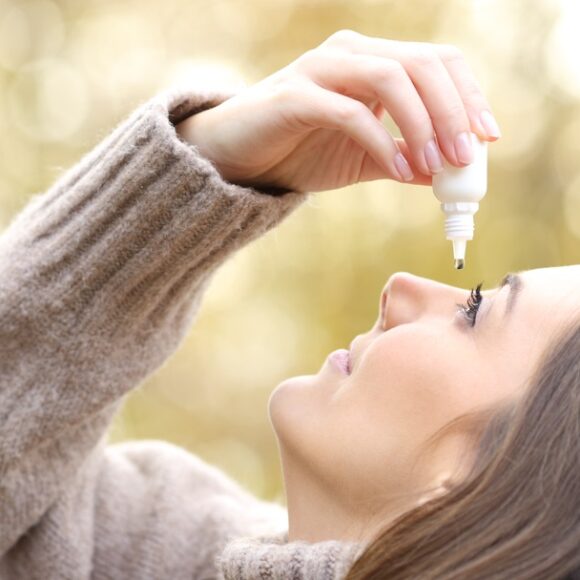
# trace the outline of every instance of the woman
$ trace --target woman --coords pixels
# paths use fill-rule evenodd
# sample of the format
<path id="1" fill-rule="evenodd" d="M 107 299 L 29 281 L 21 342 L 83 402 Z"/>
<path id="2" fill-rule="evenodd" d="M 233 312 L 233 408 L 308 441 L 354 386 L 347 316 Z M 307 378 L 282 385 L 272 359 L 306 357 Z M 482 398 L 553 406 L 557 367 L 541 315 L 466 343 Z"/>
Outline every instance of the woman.
<path id="1" fill-rule="evenodd" d="M 441 167 L 441 155 L 458 167 L 471 161 L 467 131 L 492 141 L 500 136 L 491 112 L 459 52 L 452 47 L 388 41 L 343 30 L 270 77 L 237 93 L 193 89 L 171 90 L 142 105 L 105 140 L 16 217 L 0 239 L 0 499 L 0 579 L 105 578 L 415 578 L 560 578 L 578 568 L 579 516 L 578 267 L 533 271 L 507 277 L 504 289 L 471 293 L 405 274 L 391 276 L 382 295 L 377 324 L 353 341 L 346 370 L 328 359 L 318 375 L 288 379 L 274 390 L 268 407 L 281 449 L 289 509 L 254 498 L 220 471 L 183 450 L 163 442 L 145 441 L 106 446 L 105 431 L 123 398 L 173 353 L 192 323 L 213 273 L 231 254 L 276 225 L 314 192 L 383 177 L 426 184 Z M 387 110 L 401 128 L 403 140 L 393 140 L 380 122 Z"/>

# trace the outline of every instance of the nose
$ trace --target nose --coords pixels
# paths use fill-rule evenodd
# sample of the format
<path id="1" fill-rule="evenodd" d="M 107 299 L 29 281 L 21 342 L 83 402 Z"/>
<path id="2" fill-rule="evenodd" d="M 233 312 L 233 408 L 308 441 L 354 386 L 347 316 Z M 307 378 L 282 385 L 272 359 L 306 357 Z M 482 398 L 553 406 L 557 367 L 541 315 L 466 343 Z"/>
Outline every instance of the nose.
<path id="1" fill-rule="evenodd" d="M 406 272 L 398 272 L 390 277 L 384 289 L 381 297 L 383 308 L 381 323 L 385 331 L 400 325 L 413 322 L 422 317 L 433 316 L 449 316 L 456 308 L 456 304 L 465 300 L 466 291 L 461 289 L 432 280 L 413 275 Z"/>

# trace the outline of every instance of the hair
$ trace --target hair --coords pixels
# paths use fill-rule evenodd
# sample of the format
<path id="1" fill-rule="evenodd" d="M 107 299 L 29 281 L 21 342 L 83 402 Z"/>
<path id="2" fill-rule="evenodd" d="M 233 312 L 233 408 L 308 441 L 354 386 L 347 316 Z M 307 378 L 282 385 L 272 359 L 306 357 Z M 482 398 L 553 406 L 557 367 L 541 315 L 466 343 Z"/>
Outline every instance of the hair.
<path id="1" fill-rule="evenodd" d="M 580 325 L 576 324 L 563 332 L 553 346 L 546 351 L 521 400 L 492 414 L 488 419 L 477 440 L 475 458 L 467 476 L 446 493 L 406 512 L 385 528 L 369 543 L 350 569 L 345 580 L 402 579 L 484 579 L 567 580 L 580 579 Z"/>

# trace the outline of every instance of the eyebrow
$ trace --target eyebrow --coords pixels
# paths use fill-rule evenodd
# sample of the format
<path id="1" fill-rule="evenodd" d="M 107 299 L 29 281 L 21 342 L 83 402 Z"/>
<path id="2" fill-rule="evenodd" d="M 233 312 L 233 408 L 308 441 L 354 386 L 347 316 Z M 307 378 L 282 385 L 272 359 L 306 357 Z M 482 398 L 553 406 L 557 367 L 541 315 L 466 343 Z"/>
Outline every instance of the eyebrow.
<path id="1" fill-rule="evenodd" d="M 506 305 L 505 314 L 508 314 L 512 312 L 515 306 L 518 297 L 520 293 L 523 286 L 522 278 L 519 274 L 515 273 L 509 273 L 500 281 L 500 289 L 507 285 L 510 287 Z"/>

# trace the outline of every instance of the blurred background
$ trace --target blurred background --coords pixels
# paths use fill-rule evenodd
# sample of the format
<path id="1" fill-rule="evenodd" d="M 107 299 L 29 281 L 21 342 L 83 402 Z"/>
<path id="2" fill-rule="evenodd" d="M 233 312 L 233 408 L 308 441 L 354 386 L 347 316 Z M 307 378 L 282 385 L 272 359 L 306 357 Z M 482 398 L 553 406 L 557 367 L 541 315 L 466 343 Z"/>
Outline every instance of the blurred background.
<path id="1" fill-rule="evenodd" d="M 195 324 L 179 351 L 129 398 L 113 426 L 110 439 L 161 438 L 183 446 L 219 467 L 260 497 L 284 503 L 283 483 L 276 440 L 267 415 L 267 400 L 278 383 L 290 376 L 317 373 L 330 350 L 347 346 L 356 334 L 366 331 L 376 319 L 380 291 L 392 273 L 403 270 L 468 289 L 482 281 L 490 289 L 508 271 L 580 262 L 580 3 L 575 0 L 82 0 L 0 0 L 0 230 L 34 194 L 43 191 L 139 104 L 171 84 L 194 76 L 209 83 L 236 80 L 251 84 L 271 74 L 344 27 L 370 36 L 457 44 L 462 49 L 486 93 L 504 136 L 490 147 L 489 190 L 476 217 L 476 239 L 468 244 L 467 269 L 459 273 L 452 269 L 451 244 L 444 239 L 443 216 L 430 189 L 382 180 L 318 194 L 279 226 L 232 257 L 216 274 Z"/>

